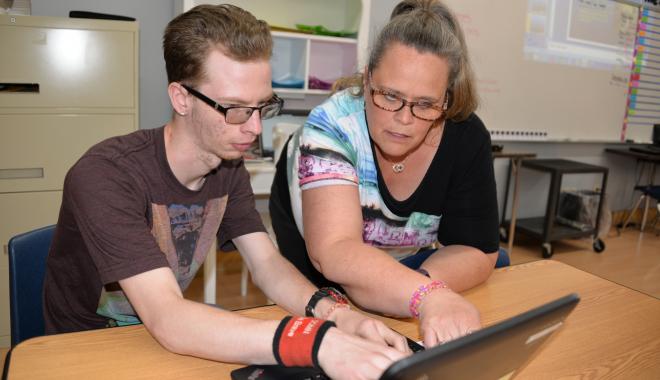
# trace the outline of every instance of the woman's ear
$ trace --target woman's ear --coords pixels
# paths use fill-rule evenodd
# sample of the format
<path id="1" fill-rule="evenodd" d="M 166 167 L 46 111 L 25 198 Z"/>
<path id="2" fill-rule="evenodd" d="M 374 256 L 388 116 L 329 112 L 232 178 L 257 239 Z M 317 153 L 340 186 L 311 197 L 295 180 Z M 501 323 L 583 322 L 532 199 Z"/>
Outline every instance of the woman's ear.
<path id="1" fill-rule="evenodd" d="M 185 116 L 188 111 L 188 92 L 179 82 L 173 82 L 168 85 L 168 93 L 171 103 L 172 107 L 177 114 L 181 116 Z"/>

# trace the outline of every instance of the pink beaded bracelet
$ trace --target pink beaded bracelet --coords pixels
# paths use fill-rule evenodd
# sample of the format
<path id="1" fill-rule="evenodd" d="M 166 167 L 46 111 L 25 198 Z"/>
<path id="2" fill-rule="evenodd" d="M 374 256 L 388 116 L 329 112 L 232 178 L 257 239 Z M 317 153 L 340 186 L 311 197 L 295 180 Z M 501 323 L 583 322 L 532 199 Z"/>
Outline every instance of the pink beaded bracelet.
<path id="1" fill-rule="evenodd" d="M 350 309 L 350 304 L 346 303 L 337 302 L 331 306 L 326 312 L 321 319 L 327 320 L 332 313 L 337 309 L 339 308 L 343 308 Z"/>
<path id="2" fill-rule="evenodd" d="M 409 302 L 409 310 L 411 314 L 414 318 L 418 318 L 420 313 L 419 312 L 419 307 L 424 297 L 432 291 L 437 289 L 448 288 L 447 284 L 443 281 L 435 280 L 430 283 L 425 285 L 421 285 L 412 295 Z"/>

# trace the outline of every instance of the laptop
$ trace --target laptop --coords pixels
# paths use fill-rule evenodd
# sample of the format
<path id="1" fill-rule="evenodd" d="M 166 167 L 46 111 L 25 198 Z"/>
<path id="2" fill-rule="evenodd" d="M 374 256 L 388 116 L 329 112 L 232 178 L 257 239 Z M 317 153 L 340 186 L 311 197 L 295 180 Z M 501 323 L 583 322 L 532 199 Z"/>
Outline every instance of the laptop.
<path id="1" fill-rule="evenodd" d="M 573 293 L 501 322 L 447 343 L 417 352 L 412 355 L 394 363 L 382 374 L 380 380 L 454 379 L 509 379 L 516 375 L 532 358 L 546 340 L 561 328 L 566 318 L 579 302 L 579 296 Z M 304 380 L 316 380 L 329 379 L 319 369 L 277 366 L 252 365 L 235 370 L 231 374 L 233 380 L 270 380 L 281 379 Z"/>

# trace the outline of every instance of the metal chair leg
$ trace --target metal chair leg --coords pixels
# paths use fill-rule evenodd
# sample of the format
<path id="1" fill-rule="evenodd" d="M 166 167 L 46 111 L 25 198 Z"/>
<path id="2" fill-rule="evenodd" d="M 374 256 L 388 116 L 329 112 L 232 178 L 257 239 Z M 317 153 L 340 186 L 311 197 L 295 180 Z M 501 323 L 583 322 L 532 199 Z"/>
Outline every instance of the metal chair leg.
<path id="1" fill-rule="evenodd" d="M 629 214 L 621 228 L 621 231 L 625 230 L 625 229 L 630 221 L 630 220 L 634 214 L 634 213 L 638 208 L 642 201 L 646 197 L 643 193 L 635 204 L 630 210 Z"/>

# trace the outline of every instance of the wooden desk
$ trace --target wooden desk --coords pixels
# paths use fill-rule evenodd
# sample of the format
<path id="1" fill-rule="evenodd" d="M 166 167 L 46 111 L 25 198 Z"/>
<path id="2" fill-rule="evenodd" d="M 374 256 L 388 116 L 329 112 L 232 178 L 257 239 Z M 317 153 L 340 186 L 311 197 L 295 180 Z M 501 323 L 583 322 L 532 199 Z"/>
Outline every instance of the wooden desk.
<path id="1" fill-rule="evenodd" d="M 510 256 L 512 251 L 517 217 L 517 211 L 519 192 L 519 174 L 523 159 L 529 159 L 537 157 L 535 153 L 525 153 L 501 151 L 503 152 L 493 152 L 493 158 L 507 158 L 510 160 L 506 183 L 501 220 L 500 224 L 504 229 L 509 190 L 512 174 L 514 179 L 512 204 L 511 207 L 511 216 L 508 228 L 508 233 L 506 233 L 507 246 L 507 250 Z"/>
<path id="2" fill-rule="evenodd" d="M 648 296 L 555 261 L 543 260 L 496 270 L 487 283 L 463 294 L 481 310 L 483 323 L 489 325 L 571 292 L 577 292 L 582 299 L 560 332 L 544 347 L 542 352 L 519 375 L 519 379 L 596 378 L 604 377 L 629 379 L 656 378 L 660 372 L 660 300 Z M 72 379 L 85 378 L 229 379 L 230 371 L 242 365 L 220 363 L 171 353 L 162 348 L 141 325 L 35 338 L 20 343 L 13 351 L 9 368 L 9 379 Z M 394 329 L 413 338 L 419 338 L 417 323 L 411 320 L 397 320 L 379 317 Z M 241 314 L 257 318 L 280 318 L 286 314 L 276 306 L 240 310 Z"/>

